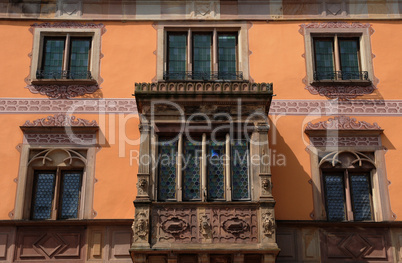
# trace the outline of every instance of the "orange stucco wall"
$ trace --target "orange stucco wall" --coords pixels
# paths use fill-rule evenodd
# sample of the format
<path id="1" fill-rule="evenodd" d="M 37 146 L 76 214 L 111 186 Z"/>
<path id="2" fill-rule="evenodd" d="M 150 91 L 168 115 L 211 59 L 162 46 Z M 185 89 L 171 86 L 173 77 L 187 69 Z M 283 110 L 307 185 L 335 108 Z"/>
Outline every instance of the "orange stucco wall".
<path id="1" fill-rule="evenodd" d="M 136 175 L 138 167 L 134 160 L 130 165 L 130 154 L 140 148 L 133 140 L 138 139 L 138 116 L 134 115 L 126 122 L 121 115 L 76 114 L 81 118 L 100 122 L 100 133 L 106 136 L 106 142 L 102 144 L 96 156 L 94 209 L 98 219 L 115 218 L 133 218 L 134 210 L 132 202 L 136 194 Z M 300 22 L 255 22 L 249 30 L 250 70 L 251 77 L 257 82 L 274 82 L 274 100 L 294 99 L 325 100 L 322 96 L 309 94 L 302 81 L 306 74 L 303 36 L 298 32 Z M 151 82 L 156 74 L 156 31 L 149 22 L 104 22 L 107 31 L 102 37 L 102 52 L 104 56 L 101 60 L 100 74 L 103 79 L 102 88 L 92 98 L 133 98 L 134 82 Z M 270 140 L 273 154 L 285 156 L 285 165 L 272 165 L 272 174 L 274 186 L 273 193 L 276 200 L 276 219 L 308 220 L 313 209 L 312 198 L 312 187 L 309 183 L 311 172 L 309 155 L 305 150 L 308 139 L 304 133 L 305 123 L 321 117 L 290 116 L 270 116 L 271 125 Z M 0 21 L 0 80 L 0 98 L 45 98 L 26 89 L 24 80 L 29 74 L 30 60 L 28 56 L 32 48 L 32 35 L 28 30 L 33 21 Z M 379 79 L 376 94 L 378 99 L 400 99 L 402 95 L 399 78 L 400 64 L 402 60 L 402 35 L 395 33 L 402 31 L 402 24 L 395 22 L 376 22 L 371 24 L 375 31 L 371 37 L 372 52 L 376 55 L 373 60 L 375 77 Z M 0 191 L 0 219 L 9 219 L 8 214 L 14 207 L 16 184 L 13 180 L 17 177 L 20 156 L 15 147 L 22 142 L 22 132 L 19 127 L 27 120 L 34 120 L 52 114 L 0 114 L 0 167 L 5 167 L 0 174 L 0 186 L 10 191 Z M 402 159 L 400 132 L 402 125 L 398 117 L 386 117 L 356 116 L 357 119 L 372 123 L 377 122 L 384 131 L 382 138 L 383 144 L 388 150 L 385 156 L 388 180 L 392 182 L 389 188 L 392 210 L 402 219 L 402 206 L 399 201 L 402 197 L 402 177 L 398 175 L 402 169 Z"/>

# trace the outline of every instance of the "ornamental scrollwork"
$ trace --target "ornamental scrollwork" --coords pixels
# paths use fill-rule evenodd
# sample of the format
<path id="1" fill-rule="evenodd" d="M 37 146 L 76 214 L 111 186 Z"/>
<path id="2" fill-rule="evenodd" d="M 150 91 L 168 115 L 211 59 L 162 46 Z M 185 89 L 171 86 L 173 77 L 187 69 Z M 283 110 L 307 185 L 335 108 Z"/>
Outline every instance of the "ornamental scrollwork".
<path id="1" fill-rule="evenodd" d="M 275 220 L 271 212 L 267 212 L 262 215 L 262 230 L 264 235 L 268 237 L 273 237 L 271 236 L 275 233 L 276 223 L 275 225 Z"/>
<path id="2" fill-rule="evenodd" d="M 96 121 L 95 120 L 91 121 L 73 116 L 68 115 L 61 113 L 57 114 L 53 115 L 55 116 L 46 116 L 48 117 L 38 119 L 31 122 L 28 120 L 24 123 L 23 127 L 63 127 L 67 126 L 80 127 L 97 127 L 98 125 Z"/>
<path id="3" fill-rule="evenodd" d="M 82 96 L 87 94 L 91 94 L 99 90 L 99 85 L 60 85 L 54 84 L 52 85 L 29 85 L 25 88 L 28 88 L 30 92 L 34 94 L 38 94 L 45 95 L 53 99 L 69 99 L 75 97 Z"/>
<path id="4" fill-rule="evenodd" d="M 318 122 L 314 124 L 311 122 L 307 123 L 306 130 L 381 130 L 381 129 L 377 123 L 370 124 L 370 123 L 363 121 L 357 121 L 356 118 L 352 118 L 345 116 L 336 116 L 338 117 L 330 118 L 325 121 Z"/>
<path id="5" fill-rule="evenodd" d="M 212 233 L 212 229 L 209 217 L 205 214 L 200 216 L 199 223 L 200 234 L 206 238 L 210 237 Z"/>
<path id="6" fill-rule="evenodd" d="M 375 87 L 371 85 L 367 86 L 315 86 L 307 85 L 306 88 L 311 94 L 323 96 L 331 99 L 335 99 L 344 100 L 355 99 L 356 97 L 371 94 L 375 91 Z"/>
<path id="7" fill-rule="evenodd" d="M 225 231 L 234 235 L 238 235 L 245 232 L 249 230 L 250 227 L 248 223 L 245 221 L 237 217 L 233 217 L 226 220 L 222 223 L 222 227 Z"/>
<path id="8" fill-rule="evenodd" d="M 173 216 L 162 222 L 161 226 L 163 231 L 170 234 L 175 235 L 177 235 L 185 231 L 188 227 L 188 223 L 182 219 L 176 216 Z"/>

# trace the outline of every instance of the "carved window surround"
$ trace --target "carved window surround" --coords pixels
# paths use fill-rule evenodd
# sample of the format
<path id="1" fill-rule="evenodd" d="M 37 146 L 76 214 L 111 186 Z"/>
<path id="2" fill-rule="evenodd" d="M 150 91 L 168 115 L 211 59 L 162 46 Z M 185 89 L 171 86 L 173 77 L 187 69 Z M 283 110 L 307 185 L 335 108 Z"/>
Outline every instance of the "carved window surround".
<path id="1" fill-rule="evenodd" d="M 374 31 L 370 24 L 338 22 L 327 22 L 323 23 L 317 23 L 301 24 L 299 32 L 304 36 L 305 48 L 305 54 L 302 54 L 306 61 L 306 70 L 307 74 L 303 81 L 306 85 L 306 88 L 311 94 L 325 96 L 332 99 L 337 98 L 342 100 L 349 99 L 353 99 L 359 96 L 373 93 L 378 82 L 374 75 L 372 60 L 373 56 L 371 49 L 370 36 Z M 314 50 L 313 41 L 314 37 L 333 37 L 337 38 L 337 36 L 344 37 L 354 37 L 358 38 L 360 49 L 360 71 L 367 72 L 369 81 L 353 80 L 328 80 L 314 81 Z M 339 61 L 338 57 L 335 59 Z"/>
<path id="2" fill-rule="evenodd" d="M 93 209 L 93 200 L 95 177 L 95 157 L 96 153 L 99 149 L 96 143 L 96 133 L 99 129 L 96 122 L 61 114 L 26 122 L 21 128 L 24 134 L 24 142 L 17 147 L 21 154 L 20 159 L 19 175 L 16 180 L 17 184 L 16 200 L 14 210 L 10 213 L 10 217 L 14 219 L 29 219 L 30 215 L 30 207 L 32 195 L 33 177 L 35 170 L 41 170 L 56 169 L 71 170 L 78 169 L 83 171 L 82 179 L 81 196 L 78 215 L 78 219 L 90 219 L 95 217 L 96 213 Z"/>
<path id="3" fill-rule="evenodd" d="M 219 31 L 224 32 L 238 32 L 238 45 L 237 49 L 238 53 L 238 71 L 243 72 L 243 80 L 250 80 L 249 71 L 249 60 L 248 37 L 248 26 L 246 22 L 213 22 L 206 22 L 201 24 L 197 21 L 186 21 L 185 27 L 182 22 L 160 22 L 155 25 L 157 32 L 157 48 L 156 52 L 157 62 L 157 69 L 155 81 L 163 80 L 163 74 L 167 67 L 167 52 L 166 48 L 167 44 L 167 32 L 172 31 L 176 31 L 186 32 L 191 30 L 200 31 L 206 31 L 211 32 L 219 28 Z"/>
<path id="4" fill-rule="evenodd" d="M 386 151 L 381 143 L 381 135 L 383 131 L 376 122 L 372 124 L 364 121 L 357 121 L 356 119 L 345 116 L 339 116 L 315 123 L 309 122 L 306 127 L 305 132 L 310 137 L 310 144 L 307 148 L 310 155 L 311 169 L 311 179 L 310 183 L 312 184 L 314 209 L 310 216 L 316 220 L 326 220 L 325 202 L 323 198 L 324 189 L 322 180 L 321 167 L 323 162 L 320 158 L 331 153 L 337 154 L 344 153 L 348 153 L 358 156 L 365 153 L 371 153 L 373 156 L 371 162 L 375 167 L 371 172 L 372 195 L 373 205 L 373 215 L 374 221 L 384 221 L 395 220 L 395 216 L 391 210 L 388 189 L 389 182 L 386 175 L 385 156 Z M 336 162 L 333 164 L 335 168 Z"/>
<path id="5" fill-rule="evenodd" d="M 87 23 L 83 24 L 76 22 L 58 22 L 56 23 L 51 23 L 33 24 L 30 29 L 33 35 L 33 49 L 30 55 L 31 59 L 30 75 L 26 78 L 27 87 L 32 93 L 45 95 L 51 98 L 60 99 L 66 99 L 93 93 L 98 90 L 102 80 L 100 76 L 100 59 L 102 58 L 101 49 L 101 37 L 106 31 L 103 24 Z M 91 38 L 90 60 L 88 70 L 90 73 L 90 78 L 86 79 L 67 79 L 63 78 L 57 79 L 41 79 L 37 78 L 37 72 L 40 68 L 42 62 L 45 37 L 67 37 L 84 37 Z M 62 69 L 66 70 L 66 61 Z"/>

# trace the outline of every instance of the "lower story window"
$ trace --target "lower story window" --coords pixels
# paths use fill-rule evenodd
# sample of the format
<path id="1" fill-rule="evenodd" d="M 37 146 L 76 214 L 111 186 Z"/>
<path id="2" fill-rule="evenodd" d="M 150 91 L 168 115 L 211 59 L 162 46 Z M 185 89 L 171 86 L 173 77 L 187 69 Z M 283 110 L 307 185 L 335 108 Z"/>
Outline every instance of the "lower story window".
<path id="1" fill-rule="evenodd" d="M 73 171 L 56 169 L 58 170 L 35 171 L 34 178 L 34 184 L 32 201 L 31 218 L 40 220 L 47 219 L 65 219 L 78 218 L 79 208 L 81 198 L 82 174 L 82 170 Z"/>
<path id="2" fill-rule="evenodd" d="M 342 221 L 349 220 L 360 221 L 371 220 L 373 219 L 372 212 L 372 199 L 370 173 L 368 172 L 351 172 L 347 170 L 337 172 L 323 172 L 327 218 L 330 221 Z"/>

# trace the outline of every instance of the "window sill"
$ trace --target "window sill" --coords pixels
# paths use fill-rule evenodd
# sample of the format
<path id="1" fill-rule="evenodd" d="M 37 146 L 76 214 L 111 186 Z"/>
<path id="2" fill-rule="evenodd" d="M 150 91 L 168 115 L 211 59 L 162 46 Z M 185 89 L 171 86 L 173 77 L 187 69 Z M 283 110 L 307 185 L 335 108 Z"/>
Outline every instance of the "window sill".
<path id="1" fill-rule="evenodd" d="M 34 79 L 36 80 L 32 80 L 31 84 L 34 85 L 93 85 L 97 84 L 97 81 L 94 79 Z"/>
<path id="2" fill-rule="evenodd" d="M 314 80 L 311 84 L 311 86 L 368 86 L 372 85 L 372 82 L 369 80 Z"/>

